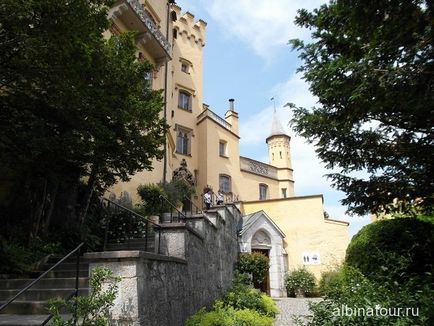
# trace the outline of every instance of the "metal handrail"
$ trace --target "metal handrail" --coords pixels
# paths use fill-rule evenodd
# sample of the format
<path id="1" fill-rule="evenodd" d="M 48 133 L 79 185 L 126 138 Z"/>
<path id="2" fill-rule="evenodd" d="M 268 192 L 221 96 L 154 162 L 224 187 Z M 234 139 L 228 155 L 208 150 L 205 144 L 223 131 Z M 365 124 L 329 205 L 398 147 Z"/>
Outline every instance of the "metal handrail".
<path id="1" fill-rule="evenodd" d="M 177 212 L 178 216 L 178 221 L 182 219 L 187 219 L 186 215 L 184 214 L 176 208 L 176 206 L 171 202 L 165 196 L 161 195 L 158 197 L 162 200 L 166 201 L 172 208 L 171 212 L 170 213 L 170 223 L 174 222 L 173 221 L 173 209 Z M 163 202 L 162 203 L 163 205 Z"/>
<path id="2" fill-rule="evenodd" d="M 190 212 L 192 216 L 193 214 L 193 206 L 195 209 L 195 213 L 198 214 L 202 211 L 198 206 L 194 204 L 195 203 L 191 200 L 192 199 L 186 196 L 184 196 L 184 199 L 189 201 L 190 205 Z"/>
<path id="3" fill-rule="evenodd" d="M 146 218 L 146 217 L 137 213 L 132 210 L 128 209 L 128 208 L 121 205 L 111 200 L 106 198 L 102 198 L 103 201 L 106 201 L 114 205 L 123 210 L 127 211 L 133 215 L 140 218 Z M 154 226 L 158 227 L 160 226 L 156 223 L 155 223 L 148 219 L 148 221 L 149 223 L 154 225 Z"/>
<path id="4" fill-rule="evenodd" d="M 131 210 L 111 200 L 106 198 L 102 198 L 102 201 L 106 201 L 109 205 L 112 204 L 117 208 L 130 214 L 130 224 L 127 226 L 130 228 L 126 243 L 129 249 L 130 246 L 131 228 L 131 220 L 132 220 L 131 216 L 141 219 L 145 219 L 145 233 L 144 237 L 145 241 L 145 251 L 149 250 L 148 249 L 148 244 L 149 234 L 148 232 L 149 228 L 149 224 L 153 226 L 154 230 L 158 230 L 159 234 L 158 239 L 158 244 L 157 253 L 161 252 L 160 251 L 160 233 L 161 227 L 159 224 L 155 223 L 146 217 Z M 108 241 L 108 236 L 110 225 L 111 220 L 109 218 L 105 227 L 105 231 L 103 249 L 105 251 L 107 247 Z"/>
<path id="5" fill-rule="evenodd" d="M 76 282 L 74 291 L 70 297 L 79 295 L 78 294 L 78 290 L 79 264 L 79 256 L 81 247 L 85 244 L 82 242 L 73 250 L 65 256 L 59 261 L 49 269 L 43 273 L 24 288 L 7 301 L 6 303 L 1 306 L 0 307 L 0 312 L 21 295 L 27 291 L 35 284 L 43 278 L 50 272 L 58 266 L 75 253 L 78 252 L 77 259 Z M 43 323 L 42 325 L 44 325 L 53 317 L 51 314 Z"/>

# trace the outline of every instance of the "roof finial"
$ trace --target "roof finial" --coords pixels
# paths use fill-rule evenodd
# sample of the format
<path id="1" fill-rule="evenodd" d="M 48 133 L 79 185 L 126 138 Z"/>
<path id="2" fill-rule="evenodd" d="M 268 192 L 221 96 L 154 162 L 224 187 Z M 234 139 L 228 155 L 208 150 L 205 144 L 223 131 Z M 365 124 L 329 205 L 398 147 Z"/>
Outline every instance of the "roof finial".
<path id="1" fill-rule="evenodd" d="M 274 113 L 276 113 L 275 98 L 273 97 L 269 100 L 273 101 L 274 111 Z"/>

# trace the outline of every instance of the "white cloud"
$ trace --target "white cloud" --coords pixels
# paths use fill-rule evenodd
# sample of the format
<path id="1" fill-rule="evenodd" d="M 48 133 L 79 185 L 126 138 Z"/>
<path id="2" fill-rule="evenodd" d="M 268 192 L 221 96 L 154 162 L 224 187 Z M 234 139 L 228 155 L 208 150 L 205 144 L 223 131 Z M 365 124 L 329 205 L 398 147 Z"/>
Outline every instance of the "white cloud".
<path id="1" fill-rule="evenodd" d="M 309 93 L 307 85 L 301 80 L 299 75 L 294 75 L 287 81 L 279 84 L 272 88 L 271 94 L 275 94 L 275 98 L 278 117 L 287 133 L 291 136 L 291 147 L 292 161 L 294 170 L 295 186 L 297 195 L 320 194 L 322 189 L 331 187 L 328 180 L 322 176 L 330 172 L 324 168 L 324 166 L 316 156 L 313 145 L 309 144 L 302 138 L 294 134 L 288 125 L 291 118 L 291 110 L 287 108 L 283 108 L 283 105 L 289 102 L 295 103 L 299 106 L 304 106 L 308 107 L 312 106 L 316 103 L 316 99 Z M 246 120 L 240 120 L 240 127 L 241 145 L 261 145 L 270 133 L 273 114 L 273 105 L 270 105 L 254 115 L 252 115 Z"/>
<path id="2" fill-rule="evenodd" d="M 231 37 L 235 37 L 252 48 L 257 55 L 267 59 L 271 59 L 276 49 L 287 44 L 289 39 L 296 38 L 300 38 L 305 39 L 309 37 L 309 32 L 305 29 L 295 26 L 294 21 L 297 10 L 303 8 L 311 10 L 320 6 L 325 1 L 315 0 L 269 0 L 265 1 L 251 0 L 211 0 L 202 2 L 208 13 L 217 23 L 221 25 L 227 35 Z"/>

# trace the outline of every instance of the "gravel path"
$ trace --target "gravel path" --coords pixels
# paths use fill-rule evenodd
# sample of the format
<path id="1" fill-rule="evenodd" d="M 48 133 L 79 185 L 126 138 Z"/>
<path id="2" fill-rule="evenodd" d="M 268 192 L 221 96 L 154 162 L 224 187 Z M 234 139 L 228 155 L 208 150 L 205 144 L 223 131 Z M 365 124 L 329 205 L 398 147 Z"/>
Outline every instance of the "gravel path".
<path id="1" fill-rule="evenodd" d="M 302 318 L 310 315 L 308 307 L 308 302 L 316 302 L 321 301 L 321 298 L 273 298 L 280 312 L 277 316 L 275 321 L 274 326 L 291 326 L 295 325 L 293 322 L 293 317 L 298 316 Z"/>

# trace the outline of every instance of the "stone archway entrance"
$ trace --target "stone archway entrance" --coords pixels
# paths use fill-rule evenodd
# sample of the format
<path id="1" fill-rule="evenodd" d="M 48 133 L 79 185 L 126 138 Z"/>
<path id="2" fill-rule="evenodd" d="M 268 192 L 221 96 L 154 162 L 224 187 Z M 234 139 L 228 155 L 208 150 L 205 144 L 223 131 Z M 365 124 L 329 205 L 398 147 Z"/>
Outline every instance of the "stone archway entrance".
<path id="1" fill-rule="evenodd" d="M 286 296 L 286 291 L 283 282 L 285 271 L 284 267 L 283 246 L 283 242 L 284 234 L 263 210 L 243 216 L 241 222 L 243 223 L 239 232 L 240 240 L 240 252 L 251 252 L 258 251 L 264 253 L 269 259 L 270 268 L 266 280 L 261 284 L 256 285 L 258 288 L 274 297 L 281 297 Z"/>
<path id="2" fill-rule="evenodd" d="M 252 252 L 259 252 L 263 254 L 270 259 L 270 251 L 272 247 L 271 244 L 271 240 L 269 236 L 266 232 L 262 231 L 257 231 L 252 238 L 251 244 L 251 248 Z M 269 295 L 270 295 L 270 271 L 268 271 L 264 280 L 260 283 L 254 283 L 254 287 Z"/>

